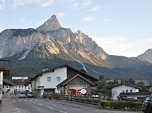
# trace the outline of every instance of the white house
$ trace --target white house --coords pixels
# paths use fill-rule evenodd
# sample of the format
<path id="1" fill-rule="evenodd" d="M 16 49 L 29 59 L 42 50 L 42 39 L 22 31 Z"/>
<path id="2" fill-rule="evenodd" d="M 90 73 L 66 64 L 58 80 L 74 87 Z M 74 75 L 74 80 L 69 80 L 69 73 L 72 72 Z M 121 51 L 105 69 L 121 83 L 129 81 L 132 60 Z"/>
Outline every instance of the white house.
<path id="1" fill-rule="evenodd" d="M 131 92 L 129 93 L 134 92 L 139 92 L 139 89 L 135 87 L 128 85 L 123 84 L 119 84 L 119 85 L 113 87 L 112 90 L 112 100 L 118 100 L 120 93 L 125 92 L 129 92 L 127 93 Z"/>
<path id="2" fill-rule="evenodd" d="M 31 92 L 32 91 L 31 84 L 29 79 L 12 79 L 12 81 L 15 85 L 10 88 L 10 93 L 14 93 L 14 91 L 19 92 L 23 92 L 27 90 Z"/>
<path id="3" fill-rule="evenodd" d="M 11 88 L 11 93 L 14 93 L 15 89 L 17 92 L 23 92 L 27 90 L 30 92 L 32 91 L 31 88 L 31 84 L 27 85 L 21 84 L 23 85 L 16 85 Z"/>
<path id="4" fill-rule="evenodd" d="M 13 86 L 14 88 L 14 82 L 13 84 L 10 80 L 6 79 L 3 79 L 3 91 L 6 95 L 7 92 L 8 96 L 12 91 Z"/>
<path id="5" fill-rule="evenodd" d="M 77 75 L 78 74 L 79 74 L 85 78 L 86 79 L 90 81 L 93 81 L 93 83 L 96 79 L 81 71 L 77 70 L 73 68 L 68 65 L 63 65 L 59 66 L 49 70 L 47 70 L 37 75 L 33 78 L 32 78 L 31 82 L 32 80 L 32 91 L 38 95 L 38 96 L 42 97 L 42 96 L 44 92 L 48 93 L 51 92 L 60 93 L 61 89 L 59 89 L 58 90 L 57 85 L 66 80 L 68 80 L 73 77 Z M 73 84 L 73 88 L 79 87 Z"/>
<path id="6" fill-rule="evenodd" d="M 57 85 L 66 79 L 67 79 L 67 67 L 57 67 L 59 68 L 55 68 L 55 69 L 44 72 L 38 75 L 33 79 L 35 79 L 37 94 L 38 92 L 39 96 L 42 96 L 44 92 L 54 92 L 59 93 L 59 92 L 56 87 Z"/>

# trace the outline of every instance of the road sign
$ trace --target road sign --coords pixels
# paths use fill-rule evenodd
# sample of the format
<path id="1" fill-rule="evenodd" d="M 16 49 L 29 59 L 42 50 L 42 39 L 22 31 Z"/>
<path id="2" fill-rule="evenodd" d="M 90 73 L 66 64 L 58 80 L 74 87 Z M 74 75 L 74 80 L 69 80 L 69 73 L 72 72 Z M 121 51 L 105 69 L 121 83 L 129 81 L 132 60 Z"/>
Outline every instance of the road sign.
<path id="1" fill-rule="evenodd" d="M 86 92 L 86 88 L 85 90 L 84 88 L 80 90 L 80 93 L 84 95 L 85 93 L 86 95 L 87 90 Z"/>

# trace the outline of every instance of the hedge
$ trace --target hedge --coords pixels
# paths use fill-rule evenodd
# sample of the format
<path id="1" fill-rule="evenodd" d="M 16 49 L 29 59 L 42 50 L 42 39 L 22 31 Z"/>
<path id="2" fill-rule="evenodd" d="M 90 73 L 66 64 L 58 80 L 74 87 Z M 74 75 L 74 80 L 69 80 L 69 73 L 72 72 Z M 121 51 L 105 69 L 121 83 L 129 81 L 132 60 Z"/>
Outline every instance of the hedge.
<path id="1" fill-rule="evenodd" d="M 142 102 L 138 102 L 128 101 L 113 101 L 101 100 L 101 107 L 105 109 L 112 109 L 119 110 L 134 111 L 140 111 L 142 106 Z"/>

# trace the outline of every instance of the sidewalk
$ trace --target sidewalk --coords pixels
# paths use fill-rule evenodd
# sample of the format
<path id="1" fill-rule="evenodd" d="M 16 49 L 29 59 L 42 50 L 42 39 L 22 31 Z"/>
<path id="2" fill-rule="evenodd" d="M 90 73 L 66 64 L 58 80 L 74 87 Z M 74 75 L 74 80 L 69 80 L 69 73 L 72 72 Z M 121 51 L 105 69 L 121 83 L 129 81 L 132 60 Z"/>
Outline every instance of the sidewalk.
<path id="1" fill-rule="evenodd" d="M 0 106 L 0 113 L 17 113 L 17 112 L 14 106 L 11 101 L 10 97 L 5 95 L 4 95 L 2 99 L 2 102 Z"/>

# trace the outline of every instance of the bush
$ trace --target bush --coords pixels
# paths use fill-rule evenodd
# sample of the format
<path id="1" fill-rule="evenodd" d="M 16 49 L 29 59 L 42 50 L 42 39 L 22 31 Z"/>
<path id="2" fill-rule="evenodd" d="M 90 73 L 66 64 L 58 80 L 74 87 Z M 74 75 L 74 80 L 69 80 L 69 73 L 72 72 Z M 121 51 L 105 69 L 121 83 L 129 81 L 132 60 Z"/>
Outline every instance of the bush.
<path id="1" fill-rule="evenodd" d="M 123 110 L 130 111 L 140 111 L 142 106 L 142 102 L 138 102 L 126 101 L 113 101 L 101 100 L 101 104 L 102 108 L 109 109 Z"/>

